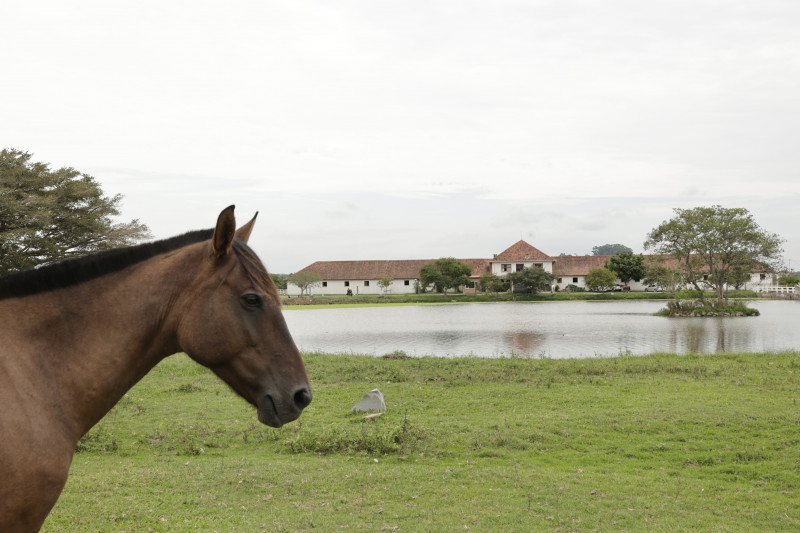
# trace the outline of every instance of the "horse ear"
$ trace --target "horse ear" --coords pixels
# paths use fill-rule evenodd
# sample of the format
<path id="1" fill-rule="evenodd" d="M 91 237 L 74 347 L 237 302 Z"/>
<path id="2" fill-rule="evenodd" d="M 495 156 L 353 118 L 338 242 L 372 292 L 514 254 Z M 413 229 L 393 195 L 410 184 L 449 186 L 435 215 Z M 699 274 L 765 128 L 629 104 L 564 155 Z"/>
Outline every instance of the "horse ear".
<path id="1" fill-rule="evenodd" d="M 235 236 L 244 242 L 247 243 L 250 235 L 254 226 L 258 213 L 257 211 L 253 218 L 246 224 L 237 230 Z"/>
<path id="2" fill-rule="evenodd" d="M 235 206 L 231 205 L 222 211 L 218 218 L 216 227 L 214 231 L 212 239 L 213 249 L 216 257 L 221 257 L 227 254 L 230 250 L 232 246 L 236 231 L 236 225 L 234 213 Z"/>

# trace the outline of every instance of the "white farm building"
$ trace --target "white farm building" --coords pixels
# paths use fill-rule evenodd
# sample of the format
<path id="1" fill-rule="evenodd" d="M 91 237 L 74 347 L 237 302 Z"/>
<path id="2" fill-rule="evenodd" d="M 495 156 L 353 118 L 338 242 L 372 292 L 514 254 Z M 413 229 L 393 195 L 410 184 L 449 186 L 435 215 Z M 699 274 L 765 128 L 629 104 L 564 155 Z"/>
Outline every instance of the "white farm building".
<path id="1" fill-rule="evenodd" d="M 418 289 L 420 268 L 435 259 L 418 259 L 414 260 L 322 261 L 317 261 L 300 271 L 318 273 L 322 281 L 311 288 L 311 293 L 318 295 L 345 295 L 349 289 L 353 294 L 383 294 L 385 289 L 378 282 L 387 277 L 393 281 L 385 292 L 393 294 L 415 293 Z M 590 270 L 603 267 L 611 256 L 565 256 L 551 257 L 521 239 L 506 250 L 490 259 L 458 259 L 471 267 L 470 285 L 463 290 L 471 291 L 482 274 L 490 272 L 501 278 L 525 268 L 541 268 L 554 275 L 553 286 L 563 289 L 570 285 L 586 289 L 586 277 Z M 765 272 L 754 272 L 744 288 L 755 290 L 772 285 L 772 277 Z M 301 289 L 289 281 L 286 291 L 286 295 L 301 295 Z M 629 285 L 633 291 L 644 291 L 643 283 L 630 281 Z M 663 264 L 661 256 L 644 256 L 646 261 L 658 261 Z M 674 259 L 665 262 L 668 266 Z"/>

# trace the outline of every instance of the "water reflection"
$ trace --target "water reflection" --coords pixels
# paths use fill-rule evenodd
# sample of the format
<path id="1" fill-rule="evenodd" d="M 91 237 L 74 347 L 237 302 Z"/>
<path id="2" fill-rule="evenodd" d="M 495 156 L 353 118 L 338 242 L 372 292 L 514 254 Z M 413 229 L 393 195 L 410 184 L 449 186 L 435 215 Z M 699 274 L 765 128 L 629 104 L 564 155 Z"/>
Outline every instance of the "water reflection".
<path id="1" fill-rule="evenodd" d="M 503 333 L 502 338 L 503 342 L 515 353 L 522 354 L 533 354 L 542 351 L 544 334 L 526 331 L 514 331 L 516 332 Z"/>
<path id="2" fill-rule="evenodd" d="M 685 319 L 688 323 L 683 333 L 685 346 L 683 351 L 694 352 L 707 352 L 708 350 L 705 344 L 708 339 L 704 319 L 689 318 Z M 709 321 L 716 321 L 716 318 L 710 318 Z M 680 341 L 680 337 L 675 340 Z M 676 346 L 680 345 L 676 342 Z"/>
<path id="3" fill-rule="evenodd" d="M 429 306 L 296 310 L 284 311 L 294 339 L 302 351 L 315 351 L 380 355 L 401 350 L 412 356 L 452 356 L 471 355 L 491 357 L 519 355 L 561 358 L 571 357 L 611 356 L 626 352 L 641 354 L 654 352 L 703 353 L 742 351 L 756 352 L 800 349 L 800 303 L 788 301 L 758 301 L 751 304 L 762 312 L 760 317 L 698 318 L 668 319 L 651 315 L 664 306 L 663 302 L 576 302 L 469 304 L 450 306 Z"/>

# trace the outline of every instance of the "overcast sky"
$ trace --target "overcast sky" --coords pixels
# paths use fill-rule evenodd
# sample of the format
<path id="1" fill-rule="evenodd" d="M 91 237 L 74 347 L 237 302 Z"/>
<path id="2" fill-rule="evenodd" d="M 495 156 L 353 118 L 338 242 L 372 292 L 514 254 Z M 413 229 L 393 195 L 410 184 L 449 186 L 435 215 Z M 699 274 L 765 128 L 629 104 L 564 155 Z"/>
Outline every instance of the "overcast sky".
<path id="1" fill-rule="evenodd" d="M 594 245 L 620 242 L 639 252 L 648 232 L 673 215 L 673 209 L 717 204 L 748 209 L 763 228 L 785 237 L 785 259 L 800 268 L 800 3 L 795 0 L 657 1 L 256 1 L 0 1 L 0 147 L 21 149 L 55 168 L 69 166 L 96 177 L 108 195 L 123 194 L 123 219 L 140 218 L 159 239 L 213 225 L 220 210 L 234 203 L 240 223 L 260 211 L 251 244 L 272 272 L 291 273 L 317 260 L 457 258 L 489 258 L 522 238 L 547 254 L 590 254 Z"/>

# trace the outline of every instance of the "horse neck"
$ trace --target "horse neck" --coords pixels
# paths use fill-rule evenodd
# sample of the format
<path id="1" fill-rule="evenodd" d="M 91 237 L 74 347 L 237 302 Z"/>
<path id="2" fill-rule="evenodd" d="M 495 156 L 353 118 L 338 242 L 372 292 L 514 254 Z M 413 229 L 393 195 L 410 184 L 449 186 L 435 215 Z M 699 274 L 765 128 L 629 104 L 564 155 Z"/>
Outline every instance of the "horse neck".
<path id="1" fill-rule="evenodd" d="M 17 300 L 15 330 L 25 332 L 29 343 L 27 353 L 31 369 L 39 374 L 30 383 L 39 389 L 33 395 L 52 405 L 63 406 L 59 419 L 66 422 L 69 431 L 75 439 L 79 438 L 108 412 L 128 390 L 165 357 L 179 351 L 176 335 L 177 326 L 172 307 L 182 290 L 190 284 L 197 272 L 188 258 L 193 255 L 191 250 L 182 250 L 156 257 L 122 270 L 73 287 Z"/>

